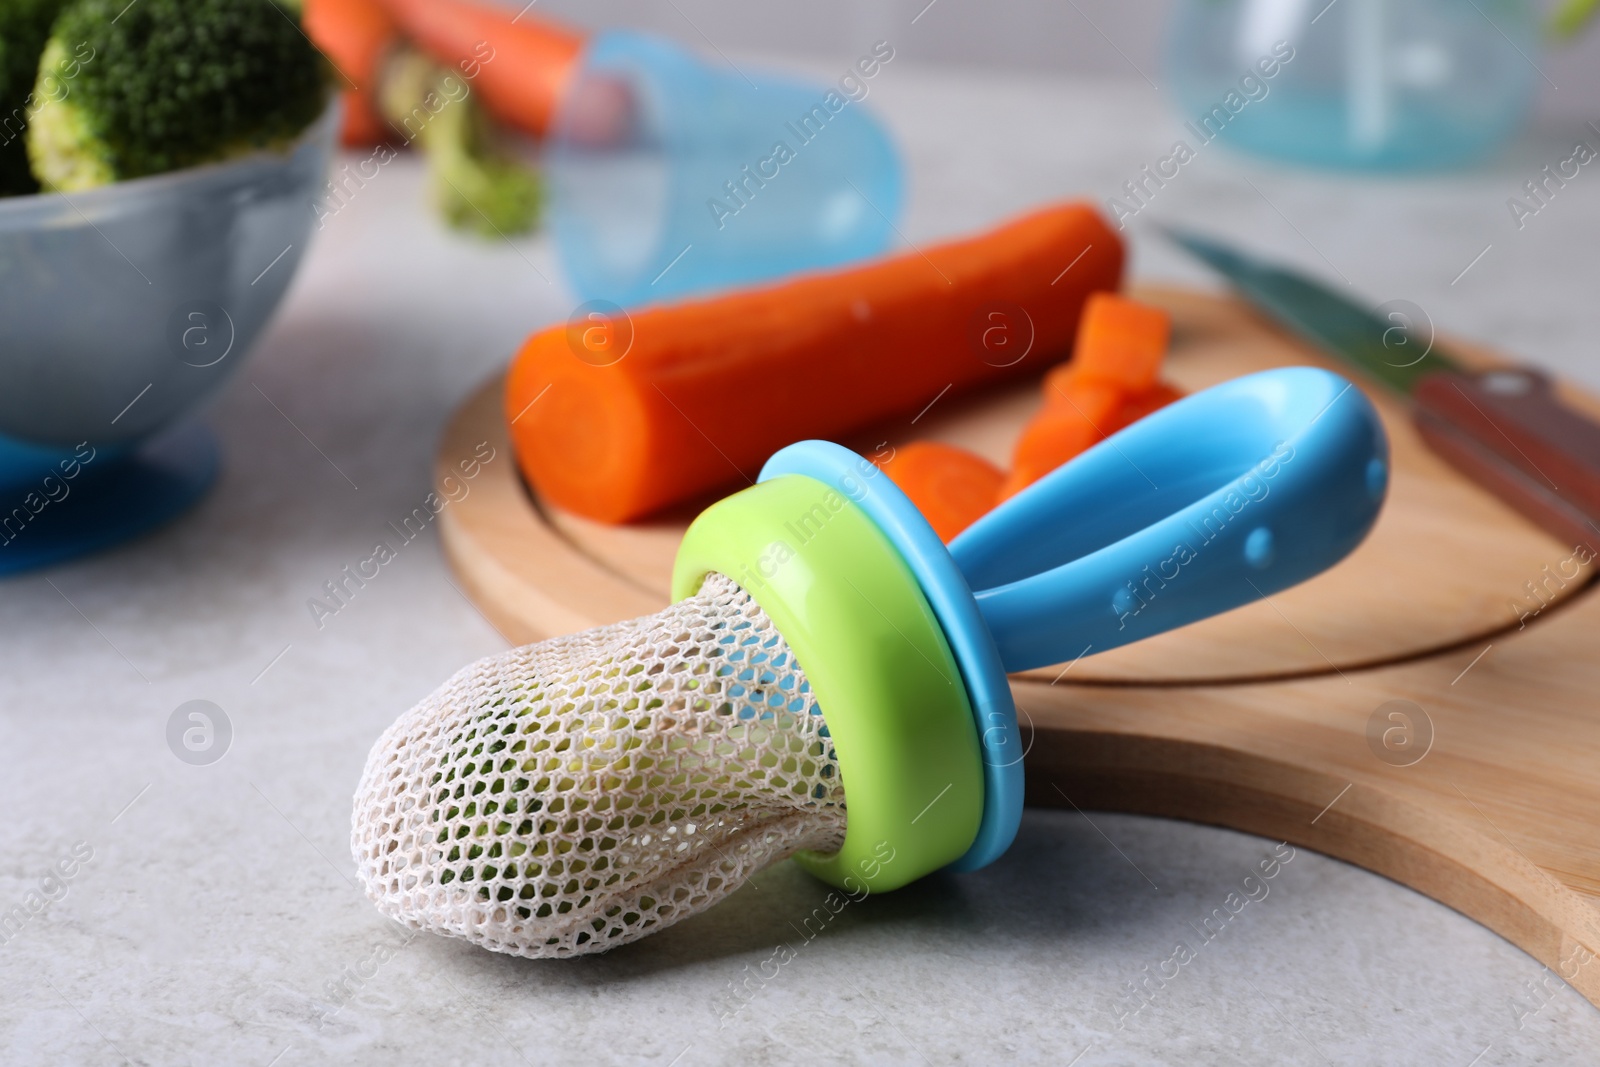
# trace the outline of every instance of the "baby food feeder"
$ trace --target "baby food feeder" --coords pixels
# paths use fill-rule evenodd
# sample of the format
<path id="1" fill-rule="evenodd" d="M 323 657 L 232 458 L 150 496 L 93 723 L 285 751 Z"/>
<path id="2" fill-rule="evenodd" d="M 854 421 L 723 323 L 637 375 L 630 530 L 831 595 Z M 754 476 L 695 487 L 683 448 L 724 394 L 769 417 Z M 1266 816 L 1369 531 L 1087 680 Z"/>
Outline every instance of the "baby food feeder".
<path id="1" fill-rule="evenodd" d="M 851 893 L 894 889 L 941 867 L 969 871 L 993 861 L 1012 842 L 1022 811 L 1022 745 L 1006 675 L 1116 647 L 1270 595 L 1332 566 L 1365 537 L 1387 492 L 1387 441 L 1370 402 L 1341 377 L 1314 368 L 1288 368 L 1247 376 L 1184 399 L 1119 433 L 999 506 L 946 548 L 891 480 L 849 449 L 807 441 L 774 454 L 757 484 L 710 507 L 688 529 L 673 569 L 673 605 L 654 615 L 516 649 L 472 664 L 395 723 L 374 746 L 355 799 L 352 847 L 363 884 L 382 912 L 411 926 L 466 938 L 494 950 L 535 957 L 585 954 L 627 943 L 713 905 L 762 867 L 790 855 L 816 876 Z"/>

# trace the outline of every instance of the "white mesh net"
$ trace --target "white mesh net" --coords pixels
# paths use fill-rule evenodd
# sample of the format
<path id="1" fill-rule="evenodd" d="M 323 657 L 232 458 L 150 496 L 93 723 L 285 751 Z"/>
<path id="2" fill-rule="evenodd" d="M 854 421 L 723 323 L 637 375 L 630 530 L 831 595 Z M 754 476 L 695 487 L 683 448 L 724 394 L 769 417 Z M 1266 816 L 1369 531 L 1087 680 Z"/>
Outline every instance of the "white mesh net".
<path id="1" fill-rule="evenodd" d="M 391 726 L 372 749 L 355 799 L 352 846 L 362 883 L 381 911 L 412 927 L 463 937 L 494 950 L 533 958 L 595 953 L 631 941 L 712 906 L 758 870 L 803 848 L 832 852 L 842 844 L 846 820 L 843 786 L 829 734 L 802 670 L 763 610 L 731 580 L 713 573 L 696 595 L 657 614 L 516 649 L 472 663 Z"/>

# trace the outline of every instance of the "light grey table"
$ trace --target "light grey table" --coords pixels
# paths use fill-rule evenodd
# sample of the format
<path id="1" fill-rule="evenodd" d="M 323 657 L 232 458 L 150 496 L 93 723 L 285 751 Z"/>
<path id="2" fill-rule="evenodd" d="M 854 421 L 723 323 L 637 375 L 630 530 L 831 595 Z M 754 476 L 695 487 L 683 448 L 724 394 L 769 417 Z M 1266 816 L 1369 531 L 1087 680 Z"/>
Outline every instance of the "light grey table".
<path id="1" fill-rule="evenodd" d="M 387 723 L 461 665 L 504 644 L 452 584 L 433 533 L 413 542 L 341 611 L 318 627 L 305 603 L 427 494 L 430 453 L 449 410 L 532 329 L 571 311 L 547 242 L 479 244 L 445 234 L 421 209 L 422 172 L 408 159 L 388 167 L 321 231 L 280 317 L 210 415 L 227 448 L 227 473 L 199 509 L 160 534 L 98 558 L 0 584 L 0 910 L 23 904 L 55 863 L 93 852 L 0 947 L 0 1060 L 10 1063 L 295 1064 L 335 1062 L 452 1064 L 1121 1063 L 1579 1064 L 1600 1061 L 1600 1014 L 1518 949 L 1455 913 L 1378 877 L 1305 851 L 1146 1009 L 1118 1027 L 1121 996 L 1214 909 L 1272 843 L 1225 831 L 1113 814 L 1030 813 L 1014 851 L 985 873 L 934 877 L 903 892 L 853 905 L 725 1020 L 733 996 L 825 893 L 789 864 L 767 872 L 711 913 L 609 957 L 573 962 L 511 960 L 429 935 L 411 940 L 378 916 L 352 882 L 348 803 L 368 747 Z M 1503 202 L 1583 129 L 1540 131 L 1494 168 L 1454 178 L 1351 182 L 1246 164 L 1208 147 L 1131 225 L 1137 277 L 1206 283 L 1150 233 L 1151 217 L 1204 225 L 1382 298 L 1411 298 L 1440 322 L 1600 387 L 1600 369 L 1588 357 L 1600 320 L 1592 267 L 1600 231 L 1600 178 L 1586 172 L 1518 233 Z M 906 234 L 919 244 L 1067 193 L 1105 197 L 1170 146 L 1179 126 L 1143 83 L 1072 83 L 959 75 L 900 65 L 880 76 L 873 97 L 900 133 L 916 182 Z M 171 712 L 193 698 L 216 702 L 231 722 L 232 744 L 221 761 L 197 767 L 176 759 L 165 738 Z"/>

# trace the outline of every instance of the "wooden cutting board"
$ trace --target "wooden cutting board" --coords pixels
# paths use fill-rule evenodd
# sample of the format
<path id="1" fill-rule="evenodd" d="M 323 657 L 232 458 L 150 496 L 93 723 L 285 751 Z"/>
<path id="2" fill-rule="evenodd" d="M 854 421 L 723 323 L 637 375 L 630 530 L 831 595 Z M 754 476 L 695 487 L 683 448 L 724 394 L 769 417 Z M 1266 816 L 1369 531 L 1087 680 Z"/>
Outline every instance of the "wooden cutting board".
<path id="1" fill-rule="evenodd" d="M 1391 436 L 1393 471 L 1389 503 L 1369 539 L 1343 563 L 1302 586 L 1146 642 L 1013 678 L 1025 740 L 1030 803 L 1146 813 L 1218 824 L 1310 847 L 1389 876 L 1470 915 L 1527 950 L 1600 1005 L 1600 926 L 1600 658 L 1593 655 L 1600 605 L 1588 592 L 1595 569 L 1445 466 L 1420 443 L 1400 403 L 1369 389 Z M 444 434 L 436 466 L 437 481 L 487 442 L 497 451 L 466 495 L 440 515 L 445 549 L 469 596 L 510 641 L 522 643 L 657 611 L 667 603 L 670 569 L 679 539 L 700 504 L 646 523 L 612 528 L 566 514 L 533 498 L 511 462 L 497 379 L 467 399 Z M 1229 300 L 1173 290 L 1145 290 L 1138 295 L 1171 310 L 1176 328 L 1167 377 L 1189 392 L 1256 370 L 1296 362 L 1334 367 Z M 909 415 L 848 443 L 865 450 L 927 437 L 967 446 L 1003 464 L 1020 427 L 1041 401 L 1037 381 L 958 399 L 944 397 L 913 422 Z M 1567 400 L 1600 415 L 1600 401 L 1569 394 Z M 1491 354 L 1466 352 L 1468 361 L 1493 362 Z"/>

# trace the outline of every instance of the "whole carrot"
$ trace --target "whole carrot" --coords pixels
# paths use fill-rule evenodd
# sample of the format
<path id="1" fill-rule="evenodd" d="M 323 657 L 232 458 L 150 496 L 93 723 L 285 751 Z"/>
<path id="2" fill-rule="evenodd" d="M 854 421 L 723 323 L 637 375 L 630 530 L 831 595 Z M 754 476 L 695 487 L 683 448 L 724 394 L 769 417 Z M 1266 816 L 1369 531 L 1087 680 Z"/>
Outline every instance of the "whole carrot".
<path id="1" fill-rule="evenodd" d="M 489 3 L 478 3 L 471 0 L 381 0 L 386 9 L 414 44 L 442 64 L 465 70 L 492 114 L 534 136 L 544 136 L 559 100 L 570 83 L 585 38 L 575 31 L 529 14 L 526 6 L 520 13 Z"/>
<path id="2" fill-rule="evenodd" d="M 1036 373 L 1069 351 L 1086 296 L 1119 285 L 1125 252 L 1117 235 L 1091 205 L 1068 203 L 1032 213 L 987 233 L 856 267 L 704 300 L 646 308 L 619 322 L 597 319 L 547 328 L 530 337 L 511 364 L 505 407 L 519 464 L 539 493 L 558 506 L 601 521 L 627 521 L 720 487 L 749 480 L 773 451 L 800 439 L 843 435 L 895 414 L 919 410 L 947 389 L 957 391 L 1018 374 Z M 1003 360 L 973 338 L 990 328 L 997 305 L 1005 309 L 1021 359 L 1009 351 Z"/>

